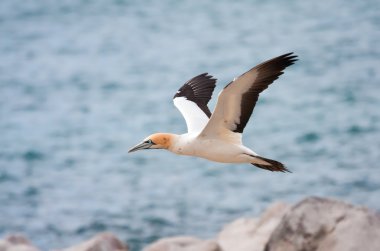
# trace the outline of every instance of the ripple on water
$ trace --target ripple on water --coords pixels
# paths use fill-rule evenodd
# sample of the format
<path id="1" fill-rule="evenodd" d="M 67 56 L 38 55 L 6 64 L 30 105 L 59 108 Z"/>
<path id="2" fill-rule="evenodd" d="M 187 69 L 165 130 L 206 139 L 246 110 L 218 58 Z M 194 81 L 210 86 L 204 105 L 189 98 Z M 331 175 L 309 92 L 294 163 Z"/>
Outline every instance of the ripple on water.
<path id="1" fill-rule="evenodd" d="M 319 133 L 315 132 L 307 132 L 309 133 L 305 133 L 297 138 L 297 142 L 302 144 L 303 143 L 314 143 L 319 141 L 320 139 L 321 141 L 321 135 Z"/>
<path id="2" fill-rule="evenodd" d="M 74 232 L 77 234 L 84 234 L 90 232 L 90 233 L 94 233 L 103 232 L 107 230 L 108 224 L 104 222 L 98 221 L 93 221 L 87 225 L 83 226 L 79 228 Z"/>
<path id="3" fill-rule="evenodd" d="M 0 183 L 13 182 L 18 182 L 19 180 L 16 176 L 12 175 L 5 170 L 0 170 Z"/>
<path id="4" fill-rule="evenodd" d="M 40 160 L 44 159 L 45 156 L 44 153 L 41 152 L 36 150 L 28 150 L 22 154 L 22 158 L 27 162 L 31 162 Z"/>

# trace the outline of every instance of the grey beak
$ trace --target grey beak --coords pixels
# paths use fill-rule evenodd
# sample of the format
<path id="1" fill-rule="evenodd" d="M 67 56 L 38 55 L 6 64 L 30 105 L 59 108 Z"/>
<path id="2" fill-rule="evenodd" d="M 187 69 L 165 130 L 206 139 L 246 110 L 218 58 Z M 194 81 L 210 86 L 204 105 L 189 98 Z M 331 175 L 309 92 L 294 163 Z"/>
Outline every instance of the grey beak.
<path id="1" fill-rule="evenodd" d="M 143 142 L 135 146 L 128 151 L 128 153 L 134 152 L 139 150 L 148 149 L 154 144 L 151 143 Z"/>

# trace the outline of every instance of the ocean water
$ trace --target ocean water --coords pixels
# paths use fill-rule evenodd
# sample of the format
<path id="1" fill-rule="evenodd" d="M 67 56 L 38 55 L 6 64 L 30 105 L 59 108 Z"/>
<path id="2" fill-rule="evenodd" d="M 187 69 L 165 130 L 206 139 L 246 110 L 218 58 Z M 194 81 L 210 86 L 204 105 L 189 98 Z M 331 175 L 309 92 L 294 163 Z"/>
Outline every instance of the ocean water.
<path id="1" fill-rule="evenodd" d="M 314 195 L 332 197 L 380 210 L 380 2 L 375 0 L 363 1 L 227 1 L 130 1 L 116 0 L 112 1 L 70 0 L 61 1 L 35 0 L 1 0 L 0 5 L 0 237 L 16 232 L 24 234 L 43 250 L 62 248 L 78 243 L 100 232 L 111 231 L 137 251 L 158 238 L 175 235 L 192 235 L 204 238 L 211 238 L 227 223 L 239 217 L 255 217 L 274 201 L 296 202 L 307 196 Z M 219 79 L 214 96 L 232 79 L 262 61 L 292 51 L 299 55 L 299 61 L 262 94 L 244 134 L 244 143 L 261 155 L 279 160 L 292 170 L 291 174 L 273 173 L 244 165 L 219 164 L 191 157 L 176 156 L 164 151 L 145 151 L 127 154 L 128 149 L 153 132 L 185 133 L 186 127 L 183 119 L 170 100 L 178 88 L 188 79 L 206 71 Z M 210 104 L 212 110 L 215 104 L 214 99 Z"/>

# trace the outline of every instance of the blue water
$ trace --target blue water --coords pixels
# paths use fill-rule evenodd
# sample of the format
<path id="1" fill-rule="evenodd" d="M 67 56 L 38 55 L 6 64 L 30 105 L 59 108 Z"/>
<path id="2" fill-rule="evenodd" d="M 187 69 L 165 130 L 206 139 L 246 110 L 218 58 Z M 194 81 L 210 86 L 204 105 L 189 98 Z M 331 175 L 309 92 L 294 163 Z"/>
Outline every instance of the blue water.
<path id="1" fill-rule="evenodd" d="M 235 1 L 93 1 L 89 0 L 43 1 L 1 0 L 0 5 L 0 237 L 16 232 L 24 234 L 43 250 L 71 246 L 102 231 L 113 231 L 135 251 L 158 238 L 173 235 L 193 235 L 203 238 L 212 237 L 227 223 L 238 217 L 254 217 L 274 201 L 295 202 L 309 195 L 334 197 L 380 210 L 380 30 L 379 1 Z M 248 165 L 231 165 L 214 163 L 190 157 L 176 156 L 164 151 L 149 151 L 127 154 L 127 150 L 148 135 L 157 131 L 181 133 L 186 130 L 185 122 L 170 100 L 179 87 L 191 77 L 206 71 L 218 78 L 216 93 L 233 78 L 261 61 L 291 51 L 299 55 L 300 61 L 291 68 L 263 94 L 245 131 L 244 142 L 258 153 L 284 162 L 294 173 L 288 174 L 267 172 Z"/>

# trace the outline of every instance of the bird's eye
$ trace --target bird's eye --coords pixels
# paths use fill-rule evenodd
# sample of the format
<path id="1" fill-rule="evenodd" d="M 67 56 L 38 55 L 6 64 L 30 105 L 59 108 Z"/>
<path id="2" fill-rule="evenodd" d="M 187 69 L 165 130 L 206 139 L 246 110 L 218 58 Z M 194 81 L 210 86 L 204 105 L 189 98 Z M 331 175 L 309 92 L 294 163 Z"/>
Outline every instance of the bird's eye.
<path id="1" fill-rule="evenodd" d="M 149 140 L 144 141 L 144 143 L 153 144 L 153 141 L 151 139 L 147 139 Z"/>

